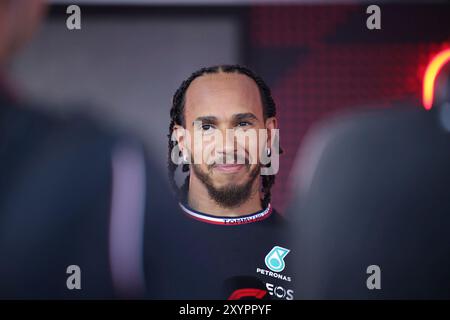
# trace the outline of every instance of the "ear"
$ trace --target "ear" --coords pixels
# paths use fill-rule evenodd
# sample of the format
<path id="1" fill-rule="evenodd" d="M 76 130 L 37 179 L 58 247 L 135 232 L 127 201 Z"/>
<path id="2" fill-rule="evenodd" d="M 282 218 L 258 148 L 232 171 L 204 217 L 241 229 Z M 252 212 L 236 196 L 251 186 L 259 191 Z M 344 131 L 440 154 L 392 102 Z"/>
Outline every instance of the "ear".
<path id="1" fill-rule="evenodd" d="M 278 125 L 276 117 L 269 117 L 271 118 L 267 118 L 265 122 L 265 126 L 267 130 L 267 146 L 272 146 L 272 134 L 271 130 L 274 129 L 278 129 Z"/>
<path id="2" fill-rule="evenodd" d="M 175 135 L 176 140 L 179 146 L 180 151 L 182 151 L 182 153 L 185 149 L 185 144 L 186 130 L 183 126 L 179 125 L 174 125 L 173 132 Z"/>

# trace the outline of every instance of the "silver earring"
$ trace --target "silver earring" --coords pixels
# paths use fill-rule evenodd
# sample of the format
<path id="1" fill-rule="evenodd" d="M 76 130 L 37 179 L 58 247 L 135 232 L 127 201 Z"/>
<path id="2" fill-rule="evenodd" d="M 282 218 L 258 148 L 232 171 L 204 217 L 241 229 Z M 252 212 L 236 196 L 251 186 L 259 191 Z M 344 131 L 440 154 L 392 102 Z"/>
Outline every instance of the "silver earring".
<path id="1" fill-rule="evenodd" d="M 188 158 L 187 154 L 183 153 L 183 161 L 184 163 L 188 163 Z"/>
<path id="2" fill-rule="evenodd" d="M 268 157 L 272 156 L 271 155 L 271 149 L 269 148 L 267 148 L 266 152 Z"/>

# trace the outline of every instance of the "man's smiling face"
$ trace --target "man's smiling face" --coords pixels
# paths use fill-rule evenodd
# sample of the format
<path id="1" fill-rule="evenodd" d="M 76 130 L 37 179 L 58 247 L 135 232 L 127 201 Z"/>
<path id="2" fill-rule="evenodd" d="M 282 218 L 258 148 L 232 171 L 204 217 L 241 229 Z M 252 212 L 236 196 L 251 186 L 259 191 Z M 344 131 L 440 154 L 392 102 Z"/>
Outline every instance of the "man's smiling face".
<path id="1" fill-rule="evenodd" d="M 206 186 L 210 195 L 219 203 L 226 207 L 232 207 L 238 205 L 247 199 L 252 191 L 257 190 L 258 184 L 257 178 L 260 173 L 259 154 L 258 156 L 259 143 L 265 144 L 265 141 L 259 141 L 258 131 L 266 128 L 261 97 L 258 87 L 252 79 L 243 74 L 218 72 L 218 73 L 201 75 L 193 81 L 186 92 L 184 110 L 185 128 L 190 134 L 191 142 L 181 141 L 182 148 L 187 149 L 192 156 L 191 172 Z M 248 133 L 254 131 L 254 135 L 245 139 L 236 139 L 233 133 L 242 134 Z M 200 149 L 204 152 L 196 152 Z"/>

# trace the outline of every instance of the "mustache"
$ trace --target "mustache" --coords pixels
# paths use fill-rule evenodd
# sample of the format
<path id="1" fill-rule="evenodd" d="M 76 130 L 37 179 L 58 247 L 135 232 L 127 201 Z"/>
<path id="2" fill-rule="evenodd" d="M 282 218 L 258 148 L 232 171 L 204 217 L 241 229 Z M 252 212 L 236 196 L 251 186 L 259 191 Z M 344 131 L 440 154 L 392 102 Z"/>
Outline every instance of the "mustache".
<path id="1" fill-rule="evenodd" d="M 248 156 L 240 154 L 241 153 L 234 153 L 230 154 L 226 154 L 219 156 L 215 157 L 211 164 L 207 166 L 211 168 L 217 165 L 224 164 L 242 164 L 249 165 L 250 163 L 250 159 Z"/>

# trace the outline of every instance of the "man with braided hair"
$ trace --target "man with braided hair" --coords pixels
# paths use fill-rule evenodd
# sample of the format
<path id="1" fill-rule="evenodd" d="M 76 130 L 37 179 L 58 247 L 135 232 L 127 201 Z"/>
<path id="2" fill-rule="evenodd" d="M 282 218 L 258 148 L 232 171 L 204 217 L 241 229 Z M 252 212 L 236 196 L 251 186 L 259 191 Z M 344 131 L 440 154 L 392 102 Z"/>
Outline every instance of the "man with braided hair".
<path id="1" fill-rule="evenodd" d="M 190 137 L 195 137 L 195 133 L 201 132 L 201 136 L 208 136 L 217 132 L 223 132 L 222 136 L 226 136 L 224 129 L 261 130 L 268 130 L 267 153 L 271 155 L 270 129 L 276 129 L 277 124 L 275 104 L 270 94 L 270 90 L 261 78 L 248 69 L 237 65 L 204 68 L 192 74 L 181 86 L 174 95 L 169 136 L 169 179 L 182 200 L 186 201 L 199 209 L 203 208 L 212 215 L 239 216 L 260 209 L 270 207 L 270 191 L 275 179 L 275 175 L 263 175 L 261 179 L 263 199 L 259 196 L 260 182 L 258 178 L 261 165 L 259 162 L 238 166 L 232 164 L 217 164 L 213 162 L 209 164 L 197 163 L 194 158 L 191 145 L 186 145 L 182 134 L 178 134 L 179 141 L 174 139 L 178 131 L 187 131 Z M 182 190 L 178 190 L 174 177 L 177 166 L 173 158 L 175 146 L 182 153 L 184 160 L 190 153 L 192 165 L 183 164 L 183 171 L 190 171 Z M 216 152 L 217 157 L 237 156 L 237 148 L 242 146 L 230 143 L 227 148 L 224 142 L 222 150 L 217 150 L 217 146 L 208 146 Z M 243 152 L 245 157 L 250 152 L 248 148 Z M 196 201 L 199 196 L 203 201 Z M 258 141 L 259 146 L 265 142 Z M 276 149 L 273 155 L 278 155 Z M 193 125 L 196 120 L 198 125 Z M 201 142 L 203 147 L 206 142 Z"/>
<path id="2" fill-rule="evenodd" d="M 148 270 L 154 273 L 147 287 L 153 287 L 157 298 L 220 299 L 262 298 L 293 299 L 292 278 L 289 269 L 290 251 L 284 240 L 284 219 L 270 204 L 270 190 L 275 180 L 279 150 L 278 145 L 276 110 L 269 88 L 260 77 L 247 68 L 237 65 L 223 65 L 204 68 L 197 71 L 184 81 L 174 95 L 170 116 L 168 162 L 169 178 L 179 199 L 180 212 L 165 217 L 167 228 L 156 222 L 161 234 L 170 229 L 170 234 L 165 234 L 166 239 L 154 243 L 164 243 L 163 250 L 156 248 L 148 254 Z M 178 167 L 188 173 L 181 187 L 176 181 Z M 246 135 L 246 139 L 239 139 L 239 135 Z M 153 264 L 154 260 L 159 262 L 157 268 Z M 258 148 L 251 148 L 252 142 Z"/>

